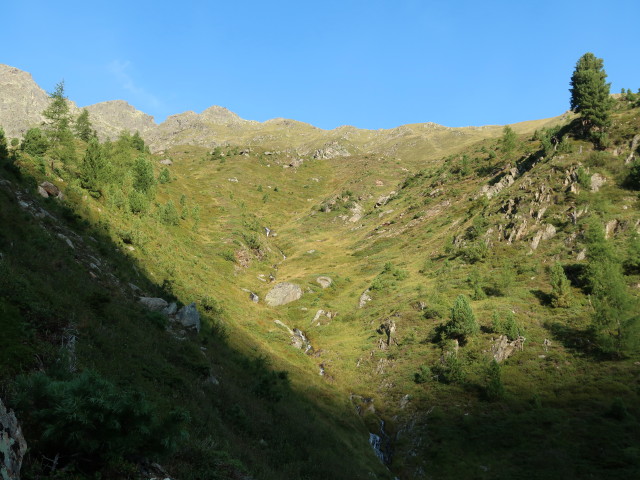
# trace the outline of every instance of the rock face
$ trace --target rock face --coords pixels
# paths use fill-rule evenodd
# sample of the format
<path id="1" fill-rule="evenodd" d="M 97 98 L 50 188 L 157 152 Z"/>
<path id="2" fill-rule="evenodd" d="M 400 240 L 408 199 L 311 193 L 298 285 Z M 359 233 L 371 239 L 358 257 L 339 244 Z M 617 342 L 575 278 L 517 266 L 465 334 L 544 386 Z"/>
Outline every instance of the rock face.
<path id="1" fill-rule="evenodd" d="M 299 299 L 302 295 L 302 290 L 300 286 L 287 282 L 282 282 L 275 285 L 273 289 L 268 292 L 265 298 L 265 302 L 270 306 L 277 306 L 289 303 Z"/>
<path id="2" fill-rule="evenodd" d="M 27 446 L 19 424 L 13 411 L 8 411 L 0 399 L 0 478 L 3 480 L 19 480 L 23 456 L 26 452 Z"/>

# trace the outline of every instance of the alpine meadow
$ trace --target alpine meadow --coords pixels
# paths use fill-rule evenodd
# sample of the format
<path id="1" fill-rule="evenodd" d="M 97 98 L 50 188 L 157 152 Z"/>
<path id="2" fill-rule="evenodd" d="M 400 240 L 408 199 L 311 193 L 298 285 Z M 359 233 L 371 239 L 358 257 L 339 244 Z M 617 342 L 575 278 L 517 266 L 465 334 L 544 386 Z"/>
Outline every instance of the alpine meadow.
<path id="1" fill-rule="evenodd" d="M 246 120 L 221 106 L 173 115 L 160 124 L 120 99 L 79 108 L 67 95 L 63 81 L 44 92 L 26 71 L 0 64 L 0 478 L 9 479 L 137 480 L 518 479 L 640 479 L 640 89 L 611 94 L 603 60 L 588 52 L 566 68 L 567 112 L 561 116 L 507 125 L 453 128 L 426 122 L 373 131 L 346 126 L 327 131 L 292 119 Z"/>

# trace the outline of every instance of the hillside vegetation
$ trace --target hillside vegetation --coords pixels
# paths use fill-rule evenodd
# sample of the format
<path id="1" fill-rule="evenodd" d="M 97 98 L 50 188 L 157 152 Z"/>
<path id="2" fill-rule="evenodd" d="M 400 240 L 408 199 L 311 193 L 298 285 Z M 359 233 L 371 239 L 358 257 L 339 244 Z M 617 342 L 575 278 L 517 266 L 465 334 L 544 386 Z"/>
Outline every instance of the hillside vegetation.
<path id="1" fill-rule="evenodd" d="M 614 98 L 607 130 L 586 130 L 583 114 L 460 135 L 444 130 L 427 144 L 416 141 L 415 133 L 425 125 L 400 127 L 392 145 L 387 134 L 366 144 L 353 132 L 349 148 L 317 138 L 304 149 L 275 134 L 268 144 L 252 142 L 249 128 L 211 146 L 175 143 L 152 155 L 141 135 L 126 133 L 103 143 L 71 121 L 56 138 L 50 135 L 56 120 L 1 153 L 0 214 L 4 227 L 0 233 L 1 396 L 19 414 L 30 449 L 23 468 L 23 478 L 149 478 L 163 474 L 151 464 L 159 462 L 172 478 L 635 478 L 640 472 L 640 323 L 638 297 L 640 282 L 640 151 L 640 112 L 637 96 L 629 91 Z M 203 319 L 199 332 L 188 328 L 136 301 L 140 297 L 160 297 L 181 307 L 194 301 Z M 300 287 L 300 299 L 274 306 L 269 292 L 283 281 Z M 45 180 L 59 188 L 64 196 L 44 198 L 36 192 Z"/>

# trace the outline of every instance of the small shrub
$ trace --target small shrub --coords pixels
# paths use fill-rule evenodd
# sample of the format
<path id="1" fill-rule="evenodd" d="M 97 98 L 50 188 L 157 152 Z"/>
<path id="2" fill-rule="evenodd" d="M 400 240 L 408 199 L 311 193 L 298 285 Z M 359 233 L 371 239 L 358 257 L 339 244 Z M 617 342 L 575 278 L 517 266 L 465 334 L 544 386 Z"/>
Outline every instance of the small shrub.
<path id="1" fill-rule="evenodd" d="M 417 384 L 423 384 L 431 380 L 433 376 L 431 370 L 428 366 L 421 366 L 419 370 L 419 371 L 414 374 L 414 382 Z"/>
<path id="2" fill-rule="evenodd" d="M 501 378 L 501 373 L 500 366 L 494 358 L 490 364 L 487 373 L 487 384 L 485 390 L 486 395 L 488 400 L 492 401 L 501 400 L 504 396 L 504 387 Z"/>

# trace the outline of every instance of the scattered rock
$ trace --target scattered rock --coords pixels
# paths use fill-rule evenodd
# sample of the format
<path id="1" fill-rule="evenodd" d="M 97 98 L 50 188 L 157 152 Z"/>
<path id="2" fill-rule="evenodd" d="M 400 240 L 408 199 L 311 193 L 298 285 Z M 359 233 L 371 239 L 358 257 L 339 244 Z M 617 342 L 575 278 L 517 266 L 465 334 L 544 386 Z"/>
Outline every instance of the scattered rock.
<path id="1" fill-rule="evenodd" d="M 49 196 L 47 192 L 43 187 L 39 186 L 38 186 L 37 190 L 40 195 L 44 198 L 48 198 Z"/>
<path id="2" fill-rule="evenodd" d="M 319 276 L 316 280 L 319 285 L 324 289 L 327 288 L 332 285 L 333 282 L 331 278 L 327 276 Z"/>
<path id="3" fill-rule="evenodd" d="M 502 335 L 493 343 L 491 350 L 494 359 L 499 363 L 510 357 L 516 350 L 523 350 L 523 346 L 525 341 L 525 337 L 520 336 L 516 339 L 510 342 L 506 335 Z"/>
<path id="4" fill-rule="evenodd" d="M 576 259 L 578 261 L 582 261 L 586 259 L 586 249 L 583 249 L 577 254 Z"/>
<path id="5" fill-rule="evenodd" d="M 287 282 L 282 282 L 275 285 L 267 294 L 264 301 L 270 306 L 277 306 L 289 303 L 299 299 L 302 295 L 302 291 L 301 287 L 295 284 Z"/>
<path id="6" fill-rule="evenodd" d="M 16 417 L 13 411 L 7 410 L 0 399 L 0 478 L 3 480 L 19 480 L 22 461 L 27 449 L 27 445 Z"/>
<path id="7" fill-rule="evenodd" d="M 598 173 L 596 173 L 591 176 L 591 187 L 590 187 L 592 192 L 598 192 L 601 187 L 606 183 L 606 178 Z"/>
<path id="8" fill-rule="evenodd" d="M 614 219 L 606 223 L 605 228 L 605 238 L 610 238 L 613 234 L 617 232 L 620 226 L 620 222 L 618 220 Z"/>
<path id="9" fill-rule="evenodd" d="M 291 161 L 288 166 L 291 167 L 296 168 L 300 166 L 304 163 L 304 160 L 299 158 L 298 158 Z"/>
<path id="10" fill-rule="evenodd" d="M 51 196 L 51 197 L 62 198 L 62 193 L 57 186 L 49 182 L 45 181 L 40 184 L 38 188 L 38 192 L 44 197 Z M 46 196 L 42 194 L 41 189 L 47 194 Z"/>
<path id="11" fill-rule="evenodd" d="M 625 160 L 625 164 L 628 164 L 632 162 L 634 158 L 634 156 L 640 142 L 640 134 L 636 134 L 633 138 L 631 144 L 631 151 L 627 158 Z"/>
<path id="12" fill-rule="evenodd" d="M 256 294 L 252 292 L 249 292 L 249 297 L 252 302 L 257 303 L 259 302 L 259 296 Z"/>
<path id="13" fill-rule="evenodd" d="M 196 308 L 196 304 L 192 302 L 190 305 L 184 306 L 179 310 L 175 316 L 175 319 L 179 322 L 185 327 L 190 328 L 194 328 L 198 332 L 200 331 L 201 325 L 200 315 Z"/>
<path id="14" fill-rule="evenodd" d="M 372 300 L 372 298 L 369 294 L 370 290 L 368 289 L 364 291 L 360 297 L 359 302 L 359 308 L 363 308 L 366 304 Z"/>
<path id="15" fill-rule="evenodd" d="M 378 199 L 376 203 L 374 208 L 378 208 L 385 205 L 395 196 L 397 192 L 396 191 L 392 191 L 387 195 L 381 195 Z"/>
<path id="16" fill-rule="evenodd" d="M 379 327 L 376 331 L 380 334 L 386 334 L 387 338 L 386 342 L 388 347 L 392 342 L 397 343 L 394 337 L 396 330 L 396 324 L 394 318 L 387 318 Z"/>
<path id="17" fill-rule="evenodd" d="M 161 298 L 153 297 L 140 297 L 139 302 L 152 311 L 156 311 L 160 312 L 167 308 L 169 305 L 167 301 Z"/>
<path id="18" fill-rule="evenodd" d="M 73 244 L 69 238 L 63 234 L 59 233 L 56 235 L 63 240 L 70 248 L 75 249 L 74 245 Z"/>
<path id="19" fill-rule="evenodd" d="M 229 182 L 238 183 L 238 179 L 235 177 L 231 177 L 233 178 L 228 178 L 228 180 Z"/>
<path id="20" fill-rule="evenodd" d="M 161 160 L 159 163 L 166 166 L 170 166 L 174 164 L 173 163 L 171 159 L 166 158 L 166 159 Z"/>

